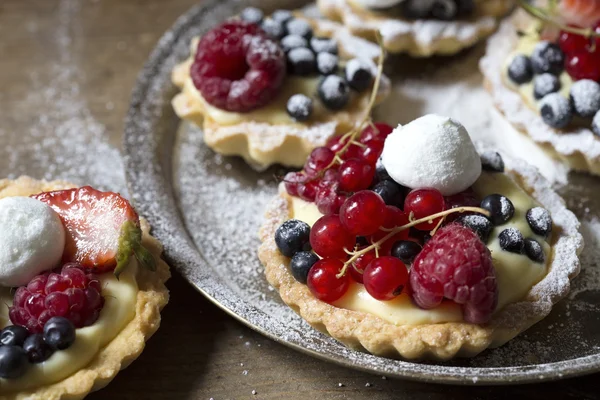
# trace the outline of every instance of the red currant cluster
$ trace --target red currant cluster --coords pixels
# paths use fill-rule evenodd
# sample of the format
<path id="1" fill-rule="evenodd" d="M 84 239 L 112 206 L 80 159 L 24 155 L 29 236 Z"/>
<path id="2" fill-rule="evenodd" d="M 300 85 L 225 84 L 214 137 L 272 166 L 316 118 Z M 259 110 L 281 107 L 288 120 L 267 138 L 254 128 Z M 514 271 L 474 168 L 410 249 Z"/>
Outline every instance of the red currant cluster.
<path id="1" fill-rule="evenodd" d="M 566 70 L 571 77 L 576 80 L 588 79 L 600 82 L 600 38 L 596 37 L 591 38 L 563 30 L 560 34 L 559 39 L 559 44 L 566 57 L 566 62 L 565 66 Z M 600 34 L 600 20 L 593 26 L 592 31 Z M 575 29 L 580 27 L 573 26 Z"/>

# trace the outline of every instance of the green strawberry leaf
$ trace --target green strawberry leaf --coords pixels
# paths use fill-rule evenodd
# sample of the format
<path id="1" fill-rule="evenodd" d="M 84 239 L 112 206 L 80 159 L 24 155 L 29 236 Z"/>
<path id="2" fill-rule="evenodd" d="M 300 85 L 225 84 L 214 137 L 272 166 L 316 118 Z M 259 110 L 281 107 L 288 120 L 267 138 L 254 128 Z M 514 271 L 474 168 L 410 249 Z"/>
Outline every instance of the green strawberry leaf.
<path id="1" fill-rule="evenodd" d="M 156 265 L 156 261 L 154 257 L 149 250 L 142 246 L 140 246 L 136 248 L 135 247 L 134 252 L 135 256 L 139 263 L 145 268 L 153 272 L 157 269 Z"/>
<path id="2" fill-rule="evenodd" d="M 117 264 L 114 271 L 115 276 L 118 278 L 119 276 L 129 264 L 132 253 L 141 265 L 151 271 L 156 271 L 156 261 L 150 251 L 142 246 L 142 232 L 140 227 L 131 221 L 126 221 L 122 226 L 118 249 L 116 257 Z"/>

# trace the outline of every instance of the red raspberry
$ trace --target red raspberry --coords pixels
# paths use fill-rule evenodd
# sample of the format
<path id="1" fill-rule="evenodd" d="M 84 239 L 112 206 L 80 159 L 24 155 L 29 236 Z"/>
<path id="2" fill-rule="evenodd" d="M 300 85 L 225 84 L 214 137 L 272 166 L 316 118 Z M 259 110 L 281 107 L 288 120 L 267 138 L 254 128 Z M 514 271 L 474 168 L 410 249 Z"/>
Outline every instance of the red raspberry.
<path id="1" fill-rule="evenodd" d="M 498 302 L 498 290 L 495 272 L 490 251 L 474 232 L 456 223 L 452 223 L 440 229 L 434 237 L 428 241 L 414 261 L 410 273 L 410 283 L 414 302 L 421 308 L 430 309 L 439 305 L 444 298 L 452 300 L 457 303 L 463 305 L 463 317 L 466 322 L 480 324 L 489 322 Z"/>
<path id="2" fill-rule="evenodd" d="M 54 316 L 66 317 L 78 328 L 92 325 L 98 318 L 100 312 L 104 305 L 104 299 L 101 295 L 101 287 L 99 279 L 93 274 L 84 272 L 81 265 L 76 263 L 69 263 L 64 265 L 60 273 L 47 273 L 34 277 L 26 286 L 20 287 L 16 290 L 13 300 L 13 306 L 9 308 L 9 317 L 13 324 L 26 327 L 32 333 L 42 332 L 45 323 Z"/>
<path id="3" fill-rule="evenodd" d="M 247 112 L 265 105 L 276 96 L 283 82 L 286 72 L 286 65 L 284 52 L 278 43 L 267 37 L 266 33 L 257 25 L 237 20 L 232 20 L 224 23 L 210 31 L 200 40 L 194 62 L 191 67 L 191 77 L 194 84 L 208 103 L 221 109 L 234 112 Z"/>

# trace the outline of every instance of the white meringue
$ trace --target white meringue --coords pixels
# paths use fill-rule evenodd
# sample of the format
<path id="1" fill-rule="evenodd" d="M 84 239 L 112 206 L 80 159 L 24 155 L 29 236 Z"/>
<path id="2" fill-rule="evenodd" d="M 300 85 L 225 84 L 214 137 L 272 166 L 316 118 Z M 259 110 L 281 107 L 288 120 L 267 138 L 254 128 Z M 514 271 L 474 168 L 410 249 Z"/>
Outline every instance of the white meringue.
<path id="1" fill-rule="evenodd" d="M 49 206 L 35 199 L 27 197 L 9 197 L 0 200 L 0 285 L 11 287 L 25 285 L 35 276 L 44 271 L 54 268 L 61 260 L 65 244 L 65 229 L 57 213 Z"/>
<path id="2" fill-rule="evenodd" d="M 395 5 L 399 4 L 405 0 L 355 0 L 357 3 L 366 8 L 377 9 L 383 9 L 395 6 Z"/>
<path id="3" fill-rule="evenodd" d="M 391 178 L 401 185 L 414 189 L 419 188 L 434 188 L 438 190 L 445 196 L 459 193 L 470 187 L 480 177 L 482 168 L 480 157 L 464 126 L 451 118 L 430 114 L 417 119 L 404 126 L 399 126 L 387 137 L 382 155 L 382 162 Z"/>

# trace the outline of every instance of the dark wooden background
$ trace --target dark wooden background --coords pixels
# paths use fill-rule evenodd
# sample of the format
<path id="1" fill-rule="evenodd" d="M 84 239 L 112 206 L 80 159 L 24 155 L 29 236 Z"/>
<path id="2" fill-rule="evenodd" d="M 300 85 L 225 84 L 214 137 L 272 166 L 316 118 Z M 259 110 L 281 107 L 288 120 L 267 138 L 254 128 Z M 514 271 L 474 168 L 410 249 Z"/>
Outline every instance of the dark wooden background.
<path id="1" fill-rule="evenodd" d="M 89 396 L 89 399 L 352 399 L 368 398 L 373 399 L 491 399 L 512 397 L 516 399 L 597 398 L 599 375 L 559 382 L 535 385 L 491 388 L 483 387 L 473 388 L 414 383 L 384 378 L 336 366 L 310 357 L 270 341 L 232 319 L 206 300 L 175 272 L 168 284 L 171 291 L 171 301 L 164 310 L 162 327 L 149 342 L 145 351 L 133 365 L 121 372 L 107 388 Z M 75 20 L 79 28 L 73 38 L 84 73 L 80 86 L 93 117 L 106 127 L 107 141 L 116 147 L 120 146 L 124 115 L 128 105 L 129 95 L 137 74 L 157 40 L 179 15 L 195 4 L 197 0 L 0 0 L 0 129 L 6 136 L 26 133 L 31 121 L 45 111 L 38 109 L 30 109 L 22 102 L 30 88 L 30 77 L 34 74 L 43 80 L 52 78 L 44 74 L 45 65 L 59 55 L 52 51 L 51 43 L 60 24 L 72 24 Z M 65 9 L 70 13 L 70 19 L 59 18 Z M 0 176 L 7 176 L 11 171 L 0 170 Z M 8 138 L 0 136 L 0 147 Z"/>

